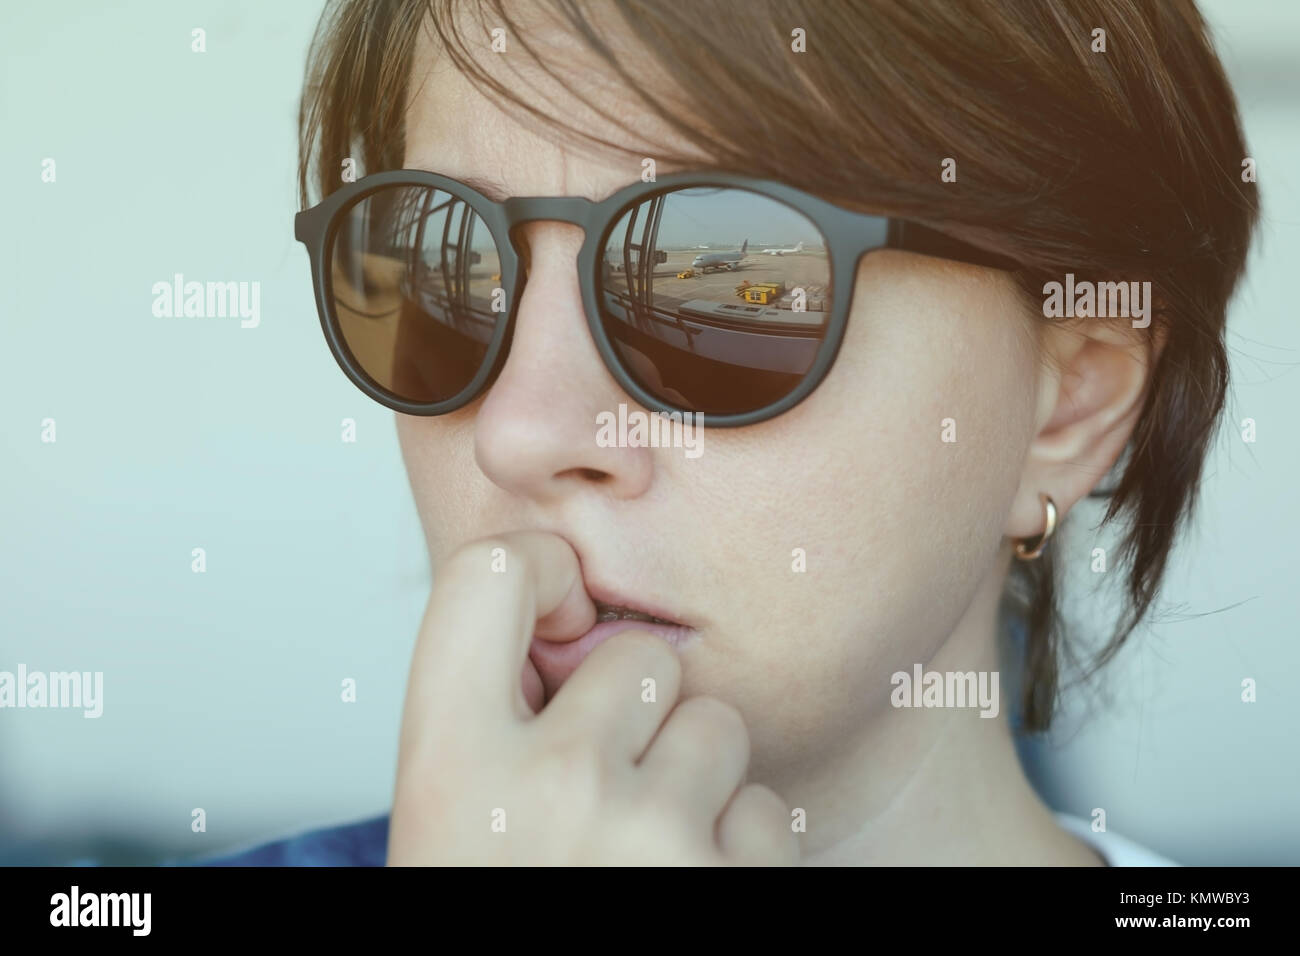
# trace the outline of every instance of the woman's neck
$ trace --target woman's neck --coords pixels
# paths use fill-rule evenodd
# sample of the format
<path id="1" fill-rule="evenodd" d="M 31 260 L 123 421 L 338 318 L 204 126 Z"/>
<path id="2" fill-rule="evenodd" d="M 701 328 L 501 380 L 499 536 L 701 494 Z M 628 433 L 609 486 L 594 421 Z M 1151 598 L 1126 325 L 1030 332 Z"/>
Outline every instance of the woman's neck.
<path id="1" fill-rule="evenodd" d="M 1026 778 L 1019 761 L 1010 726 L 1014 682 L 992 679 L 999 672 L 998 611 L 1007 565 L 1000 561 L 949 638 L 921 667 L 923 688 L 914 688 L 915 667 L 882 704 L 875 719 L 819 767 L 802 767 L 787 780 L 765 780 L 793 806 L 805 809 L 804 862 L 809 864 L 938 865 L 1098 865 L 1103 862 L 1093 851 L 1059 827 Z M 997 688 L 996 717 L 978 693 Z"/>

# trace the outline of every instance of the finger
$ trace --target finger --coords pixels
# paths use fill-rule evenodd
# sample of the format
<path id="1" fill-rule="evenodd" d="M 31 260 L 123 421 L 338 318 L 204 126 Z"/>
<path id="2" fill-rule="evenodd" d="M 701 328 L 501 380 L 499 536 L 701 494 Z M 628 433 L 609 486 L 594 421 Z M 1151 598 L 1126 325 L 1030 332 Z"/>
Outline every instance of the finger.
<path id="1" fill-rule="evenodd" d="M 529 714 L 520 680 L 537 619 L 546 618 L 582 632 L 595 624 L 595 608 L 584 589 L 577 556 L 570 545 L 558 535 L 536 532 L 517 532 L 471 542 L 457 549 L 436 569 L 434 585 L 415 648 L 407 694 L 407 710 L 425 718 L 412 721 L 418 727 L 435 714 L 451 717 L 453 727 L 470 720 L 515 719 Z"/>
<path id="2" fill-rule="evenodd" d="M 743 780 L 749 759 L 749 736 L 742 717 L 734 707 L 715 698 L 693 697 L 681 702 L 671 714 L 647 751 L 638 769 L 642 786 L 657 799 L 673 801 L 690 808 L 700 822 L 711 828 Z"/>
<path id="3" fill-rule="evenodd" d="M 545 702 L 545 691 L 542 679 L 536 667 L 531 660 L 525 659 L 521 669 L 521 688 L 523 693 L 525 704 L 529 712 L 535 714 L 541 711 Z"/>
<path id="4" fill-rule="evenodd" d="M 748 866 L 792 865 L 798 862 L 801 854 L 798 839 L 790 824 L 790 813 L 783 800 L 771 789 L 758 784 L 749 784 L 739 790 L 718 821 L 717 840 L 723 856 L 733 865 Z"/>
<path id="5" fill-rule="evenodd" d="M 660 637 L 643 631 L 629 630 L 615 635 L 593 649 L 561 687 L 538 719 L 539 731 L 567 739 L 582 737 L 593 740 L 603 754 L 632 763 L 639 759 L 676 703 L 681 683 L 681 665 L 674 650 Z"/>

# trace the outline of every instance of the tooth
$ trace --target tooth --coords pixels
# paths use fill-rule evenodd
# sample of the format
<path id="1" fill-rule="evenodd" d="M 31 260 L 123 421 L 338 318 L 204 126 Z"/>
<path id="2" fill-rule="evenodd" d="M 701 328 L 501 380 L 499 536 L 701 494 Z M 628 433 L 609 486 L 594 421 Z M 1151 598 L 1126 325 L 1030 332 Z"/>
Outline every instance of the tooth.
<path id="1" fill-rule="evenodd" d="M 619 620 L 629 620 L 670 625 L 673 623 L 662 619 L 655 616 L 631 609 L 618 607 L 602 607 L 598 609 L 597 621 L 601 623 Z"/>

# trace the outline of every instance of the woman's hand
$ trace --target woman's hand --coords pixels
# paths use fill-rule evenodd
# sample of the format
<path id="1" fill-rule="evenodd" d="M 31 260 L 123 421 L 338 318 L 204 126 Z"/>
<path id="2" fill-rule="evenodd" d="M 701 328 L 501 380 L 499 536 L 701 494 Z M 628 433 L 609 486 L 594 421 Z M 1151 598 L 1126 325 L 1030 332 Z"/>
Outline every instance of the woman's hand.
<path id="1" fill-rule="evenodd" d="M 404 712 L 388 848 L 389 865 L 566 865 L 789 864 L 800 854 L 785 804 L 767 787 L 743 784 L 749 757 L 748 733 L 737 710 L 707 696 L 678 701 L 682 669 L 674 650 L 656 636 L 640 632 L 620 632 L 593 650 L 539 715 L 534 716 L 521 684 L 530 682 L 527 652 L 533 636 L 576 637 L 594 624 L 594 607 L 584 589 L 577 556 L 562 537 L 525 531 L 470 543 L 453 553 L 439 570 L 414 653 Z M 655 680 L 655 702 L 643 701 L 643 680 Z"/>

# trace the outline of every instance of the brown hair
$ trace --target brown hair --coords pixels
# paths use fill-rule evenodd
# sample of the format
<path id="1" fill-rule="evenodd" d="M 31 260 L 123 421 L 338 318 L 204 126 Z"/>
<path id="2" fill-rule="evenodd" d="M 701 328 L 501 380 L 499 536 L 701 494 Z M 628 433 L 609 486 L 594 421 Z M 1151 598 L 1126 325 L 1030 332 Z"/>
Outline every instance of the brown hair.
<path id="1" fill-rule="evenodd" d="M 321 196 L 337 188 L 343 157 L 359 157 L 365 173 L 400 167 L 404 143 L 403 113 L 418 31 L 429 22 L 443 54 L 484 91 L 585 142 L 788 183 L 843 205 L 915 219 L 1020 261 L 1018 282 L 1034 310 L 1042 307 L 1044 282 L 1071 271 L 1080 279 L 1151 281 L 1158 307 L 1150 331 L 1164 337 L 1139 421 L 1120 464 L 1103 524 L 1119 523 L 1126 602 L 1112 636 L 1094 657 L 1084 679 L 1108 662 L 1152 607 L 1177 531 L 1192 512 L 1204 460 L 1224 403 L 1228 372 L 1224 335 L 1227 302 L 1243 269 L 1257 213 L 1256 188 L 1240 175 L 1246 153 L 1232 93 L 1192 0 L 1036 0 L 1031 3 L 945 0 L 792 3 L 787 0 L 751 0 L 742 6 L 716 0 L 613 0 L 599 5 L 678 88 L 641 80 L 612 52 L 579 0 L 548 0 L 549 11 L 585 44 L 611 78 L 712 161 L 705 164 L 635 141 L 636 132 L 589 98 L 583 101 L 629 132 L 627 142 L 603 140 L 535 107 L 480 67 L 469 51 L 488 42 L 490 26 L 500 26 L 534 64 L 555 75 L 501 0 L 459 3 L 424 0 L 331 0 L 313 43 L 300 115 L 300 192 L 305 206 L 313 183 Z M 1063 644 L 1050 546 L 1041 561 L 1016 565 L 1008 594 L 1026 622 L 1020 725 L 1029 731 L 1047 728 L 1059 692 Z M 940 162 L 957 159 L 958 181 L 940 182 Z M 478 13 L 479 35 L 467 37 L 460 10 Z M 803 29 L 808 51 L 791 52 L 794 29 Z M 683 109 L 682 90 L 710 90 Z M 1096 29 L 1105 30 L 1106 52 L 1093 52 Z"/>

